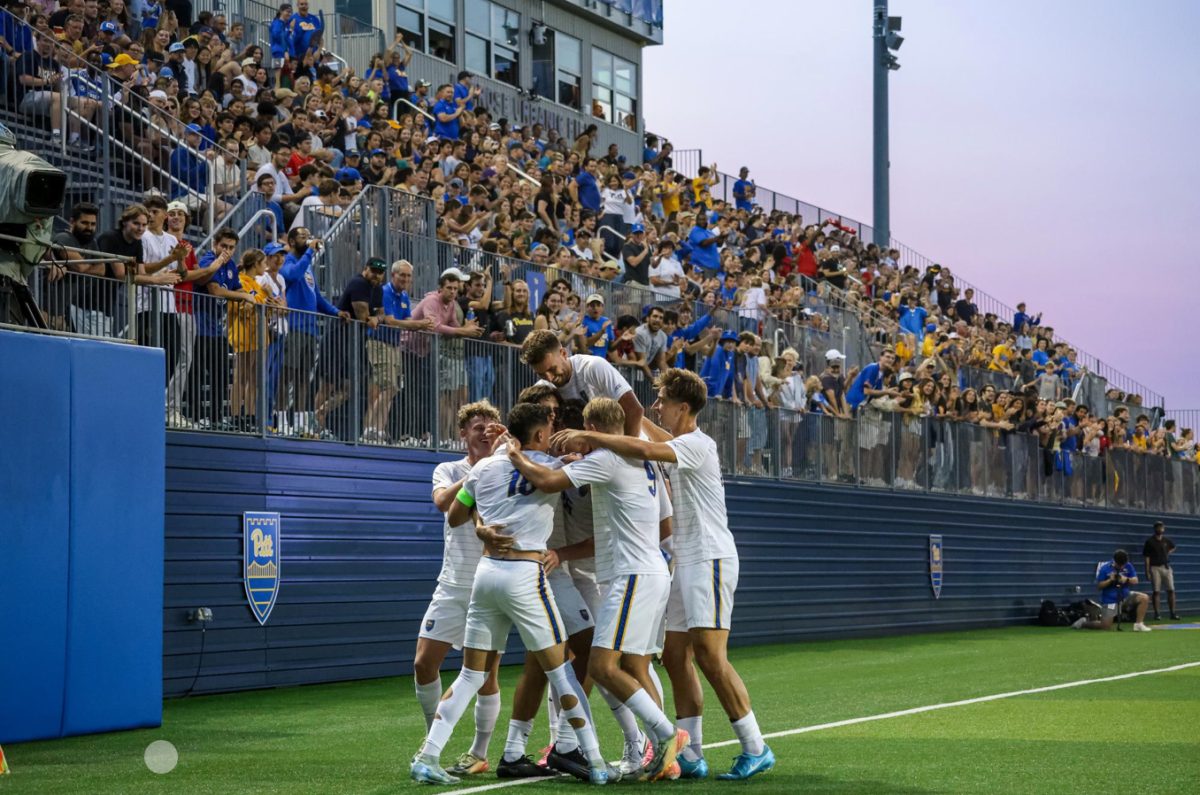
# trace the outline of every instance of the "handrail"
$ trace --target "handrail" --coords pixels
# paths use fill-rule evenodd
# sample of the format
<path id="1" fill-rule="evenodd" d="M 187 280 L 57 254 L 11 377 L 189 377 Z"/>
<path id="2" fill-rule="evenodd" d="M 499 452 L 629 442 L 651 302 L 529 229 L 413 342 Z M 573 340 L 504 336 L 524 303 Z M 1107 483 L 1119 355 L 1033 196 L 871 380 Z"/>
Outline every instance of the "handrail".
<path id="1" fill-rule="evenodd" d="M 434 116 L 405 98 L 401 97 L 397 99 L 398 103 L 402 103 L 410 107 L 431 121 L 436 121 Z M 398 120 L 398 106 L 393 109 L 393 120 Z"/>
<path id="2" fill-rule="evenodd" d="M 206 236 L 195 247 L 197 251 L 202 251 L 210 246 L 216 234 L 226 221 L 236 218 L 236 214 L 246 203 L 252 199 L 260 199 L 265 195 L 256 190 L 250 190 L 235 204 L 230 209 L 222 220 L 222 224 L 214 224 Z"/>
<path id="3" fill-rule="evenodd" d="M 506 165 L 509 169 L 517 173 L 522 178 L 534 185 L 540 186 L 540 183 L 527 173 L 509 161 Z"/>
<path id="4" fill-rule="evenodd" d="M 597 228 L 597 232 L 607 230 L 613 234 L 613 235 L 621 240 L 626 240 L 627 237 L 612 227 L 608 225 L 604 225 Z"/>
<path id="5" fill-rule="evenodd" d="M 271 230 L 271 238 L 272 242 L 278 242 L 278 219 L 274 212 L 268 208 L 263 208 L 254 213 L 247 222 L 238 232 L 239 239 L 245 236 L 248 231 L 254 226 L 259 218 L 264 216 L 269 218 Z"/>

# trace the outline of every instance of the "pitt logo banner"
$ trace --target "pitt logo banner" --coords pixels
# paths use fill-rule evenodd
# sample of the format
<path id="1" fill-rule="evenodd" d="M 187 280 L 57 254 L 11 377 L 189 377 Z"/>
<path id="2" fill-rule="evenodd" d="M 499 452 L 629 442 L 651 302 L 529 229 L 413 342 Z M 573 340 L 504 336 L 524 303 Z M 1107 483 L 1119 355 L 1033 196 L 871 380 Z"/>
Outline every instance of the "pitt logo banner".
<path id="1" fill-rule="evenodd" d="M 260 625 L 265 624 L 275 604 L 278 593 L 280 580 L 280 514 L 271 512 L 244 512 L 243 517 L 244 545 L 244 581 L 246 593 L 252 611 Z"/>
<path id="2" fill-rule="evenodd" d="M 935 600 L 940 598 L 943 574 L 943 543 L 941 535 L 929 535 L 929 564 L 931 584 Z"/>

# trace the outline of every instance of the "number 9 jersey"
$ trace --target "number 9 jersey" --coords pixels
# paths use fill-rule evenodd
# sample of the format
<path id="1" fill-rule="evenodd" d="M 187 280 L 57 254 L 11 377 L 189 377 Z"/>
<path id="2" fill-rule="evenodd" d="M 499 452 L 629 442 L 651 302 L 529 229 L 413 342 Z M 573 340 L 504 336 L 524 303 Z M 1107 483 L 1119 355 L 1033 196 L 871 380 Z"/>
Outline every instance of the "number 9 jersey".
<path id="1" fill-rule="evenodd" d="M 459 499 L 466 504 L 475 506 L 485 524 L 504 526 L 500 533 L 514 537 L 514 550 L 531 551 L 545 550 L 553 527 L 554 510 L 560 498 L 558 493 L 549 494 L 538 491 L 513 466 L 503 451 L 478 462 L 470 471 L 461 489 Z M 525 456 L 534 462 L 551 469 L 559 469 L 563 464 L 557 459 L 540 451 L 525 451 Z"/>

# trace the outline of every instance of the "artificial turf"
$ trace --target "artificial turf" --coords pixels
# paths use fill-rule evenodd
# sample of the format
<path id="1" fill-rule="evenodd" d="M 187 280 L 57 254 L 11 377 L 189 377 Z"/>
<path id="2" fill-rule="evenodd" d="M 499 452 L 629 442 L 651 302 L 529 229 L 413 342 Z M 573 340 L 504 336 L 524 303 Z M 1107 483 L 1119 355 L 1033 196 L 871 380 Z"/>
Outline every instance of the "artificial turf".
<path id="1" fill-rule="evenodd" d="M 710 792 L 749 787 L 760 793 L 991 793 L 1200 792 L 1200 667 L 1029 695 L 770 739 L 779 763 L 774 771 L 741 784 L 710 781 L 617 785 L 667 787 L 675 791 Z M 166 701 L 162 728 L 6 746 L 13 774 L 0 779 L 0 793 L 284 793 L 384 793 L 425 791 L 408 780 L 408 760 L 419 745 L 425 729 L 408 676 L 391 679 L 212 696 Z M 1019 627 L 1006 629 L 764 646 L 733 650 L 731 657 L 748 686 L 762 731 L 773 732 L 957 700 L 1200 661 L 1200 629 L 1141 634 Z M 168 739 L 179 751 L 178 767 L 163 776 L 149 771 L 142 756 L 148 743 Z M 602 745 L 610 759 L 619 756 L 620 737 L 601 699 L 593 698 Z M 704 742 L 732 740 L 733 733 L 709 690 Z M 491 751 L 493 766 L 503 746 L 510 696 L 519 668 L 503 669 L 504 706 Z M 517 786 L 518 792 L 578 792 L 586 785 L 567 780 Z M 446 762 L 469 744 L 472 723 L 469 710 L 447 749 Z M 714 773 L 726 769 L 736 746 L 707 751 Z M 491 773 L 440 791 L 498 783 Z M 543 714 L 530 741 L 533 752 L 547 735 Z"/>

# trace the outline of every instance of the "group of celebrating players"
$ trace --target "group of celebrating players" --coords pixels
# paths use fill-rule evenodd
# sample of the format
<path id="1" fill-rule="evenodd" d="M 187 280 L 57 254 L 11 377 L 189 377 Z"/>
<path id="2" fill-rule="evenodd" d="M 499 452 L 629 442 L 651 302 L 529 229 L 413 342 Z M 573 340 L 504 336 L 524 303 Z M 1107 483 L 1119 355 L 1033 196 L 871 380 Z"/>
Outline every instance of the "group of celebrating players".
<path id="1" fill-rule="evenodd" d="M 598 785 L 625 779 L 707 778 L 709 771 L 702 749 L 703 696 L 696 665 L 716 693 L 743 749 L 721 780 L 741 780 L 771 769 L 776 762 L 758 727 L 745 686 L 727 658 L 727 643 L 738 576 L 738 553 L 728 525 L 716 444 L 696 424 L 708 396 L 704 382 L 692 372 L 670 368 L 659 378 L 656 408 L 660 425 L 649 421 L 627 381 L 604 358 L 568 354 L 551 331 L 534 331 L 523 343 L 521 357 L 542 380 L 523 391 L 505 421 L 486 400 L 461 407 L 457 418 L 467 457 L 438 465 L 433 476 L 433 502 L 445 514 L 443 567 L 421 627 L 414 666 L 416 691 L 429 733 L 410 766 L 413 781 L 448 785 L 489 770 L 488 747 L 500 710 L 497 664 L 514 624 L 527 651 L 524 670 L 514 693 L 507 740 L 496 773 L 503 779 L 569 774 Z M 625 736 L 622 758 L 610 764 L 602 757 L 587 694 L 596 685 Z M 476 731 L 473 745 L 446 771 L 440 755 L 473 698 Z M 551 744 L 537 763 L 525 748 L 548 682 Z M 438 670 L 451 647 L 463 649 L 463 668 L 443 694 Z M 662 688 L 651 660 L 659 654 L 671 682 L 677 718 L 673 721 L 663 712 Z"/>

